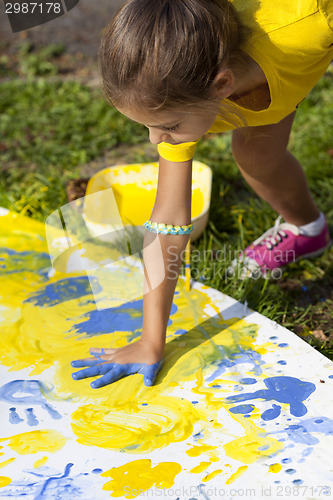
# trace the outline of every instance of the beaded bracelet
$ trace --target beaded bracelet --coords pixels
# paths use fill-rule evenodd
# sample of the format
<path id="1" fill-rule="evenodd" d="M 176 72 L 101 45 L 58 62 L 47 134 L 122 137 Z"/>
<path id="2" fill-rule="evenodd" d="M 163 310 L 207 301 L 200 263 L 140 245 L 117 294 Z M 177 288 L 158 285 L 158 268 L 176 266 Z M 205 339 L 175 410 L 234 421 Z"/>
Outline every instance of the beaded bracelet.
<path id="1" fill-rule="evenodd" d="M 181 226 L 175 225 L 169 225 L 162 223 L 153 222 L 149 220 L 144 223 L 144 226 L 151 232 L 159 233 L 163 234 L 182 235 L 191 233 L 193 230 L 193 223 L 192 223 L 188 225 Z"/>

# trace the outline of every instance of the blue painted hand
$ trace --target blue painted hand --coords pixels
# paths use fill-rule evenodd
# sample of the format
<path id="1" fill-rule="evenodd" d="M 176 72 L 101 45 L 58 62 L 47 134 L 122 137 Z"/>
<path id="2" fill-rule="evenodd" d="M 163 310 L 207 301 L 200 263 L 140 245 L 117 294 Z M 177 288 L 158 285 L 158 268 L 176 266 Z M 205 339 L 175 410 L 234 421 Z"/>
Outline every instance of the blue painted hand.
<path id="1" fill-rule="evenodd" d="M 126 376 L 131 375 L 136 373 L 143 374 L 143 381 L 146 386 L 150 386 L 154 384 L 157 375 L 163 364 L 163 360 L 159 360 L 153 363 L 141 362 L 134 362 L 134 359 L 138 360 L 141 356 L 133 358 L 134 351 L 140 351 L 140 343 L 136 342 L 120 349 L 91 349 L 90 352 L 94 357 L 72 361 L 71 366 L 75 368 L 85 368 L 72 374 L 73 380 L 78 380 L 90 377 L 95 377 L 101 375 L 101 378 L 93 381 L 90 384 L 92 388 L 98 388 L 112 383 Z M 121 363 L 114 361 L 124 361 Z"/>

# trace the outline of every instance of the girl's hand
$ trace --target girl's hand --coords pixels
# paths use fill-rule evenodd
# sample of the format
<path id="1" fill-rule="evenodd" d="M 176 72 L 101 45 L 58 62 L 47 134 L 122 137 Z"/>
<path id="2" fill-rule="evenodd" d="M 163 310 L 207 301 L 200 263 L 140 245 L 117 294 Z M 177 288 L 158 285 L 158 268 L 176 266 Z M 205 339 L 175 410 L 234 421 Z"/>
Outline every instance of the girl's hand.
<path id="1" fill-rule="evenodd" d="M 149 344 L 143 344 L 141 340 L 120 348 L 107 348 L 105 349 L 93 348 L 89 350 L 93 357 L 80 360 L 71 361 L 71 366 L 75 368 L 87 367 L 72 374 L 73 379 L 75 380 L 102 375 L 102 377 L 90 383 L 92 388 L 98 388 L 116 381 L 125 376 L 137 373 L 142 373 L 145 386 L 152 386 L 158 373 L 163 363 L 162 356 L 163 353 L 156 350 Z"/>

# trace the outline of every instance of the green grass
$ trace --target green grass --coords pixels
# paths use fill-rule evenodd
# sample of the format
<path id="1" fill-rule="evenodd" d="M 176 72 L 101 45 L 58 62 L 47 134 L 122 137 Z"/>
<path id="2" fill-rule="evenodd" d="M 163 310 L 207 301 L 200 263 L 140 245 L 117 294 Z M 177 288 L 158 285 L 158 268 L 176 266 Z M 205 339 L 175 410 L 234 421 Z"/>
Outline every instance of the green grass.
<path id="1" fill-rule="evenodd" d="M 2 171 L 0 181 L 0 205 L 42 221 L 54 210 L 67 202 L 65 188 L 68 180 L 78 178 L 81 165 L 95 159 L 122 144 L 129 146 L 147 141 L 147 132 L 145 128 L 129 121 L 105 103 L 100 91 L 93 90 L 73 81 L 64 83 L 47 81 L 47 77 L 57 75 L 57 58 L 62 49 L 53 46 L 34 53 L 29 46 L 23 46 L 18 53 L 17 66 L 12 68 L 12 80 L 2 83 L 0 97 L 0 150 Z M 233 160 L 231 152 L 231 134 L 205 137 L 198 145 L 196 157 L 213 168 L 213 184 L 209 224 L 201 237 L 195 244 L 191 259 L 192 277 L 231 296 L 271 319 L 302 335 L 311 344 L 333 359 L 333 341 L 318 342 L 310 332 L 319 329 L 333 336 L 333 256 L 330 250 L 317 260 L 306 260 L 290 265 L 281 280 L 250 280 L 226 279 L 225 272 L 235 253 L 243 248 L 271 226 L 277 216 L 270 207 L 256 196 L 243 180 Z M 297 113 L 290 142 L 290 149 L 300 160 L 306 172 L 311 190 L 318 205 L 325 212 L 332 230 L 333 220 L 333 192 L 332 157 L 328 152 L 333 148 L 332 131 L 333 73 L 331 69 L 301 105 Z M 5 56 L 0 56 L 2 68 L 9 64 Z M 22 82 L 17 75 L 28 77 Z"/>

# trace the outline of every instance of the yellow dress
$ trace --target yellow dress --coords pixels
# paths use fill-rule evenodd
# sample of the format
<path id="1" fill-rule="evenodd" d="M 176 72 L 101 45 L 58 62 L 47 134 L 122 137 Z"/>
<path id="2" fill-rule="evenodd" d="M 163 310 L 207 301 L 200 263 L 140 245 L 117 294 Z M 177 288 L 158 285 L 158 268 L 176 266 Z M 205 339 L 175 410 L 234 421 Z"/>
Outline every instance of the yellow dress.
<path id="1" fill-rule="evenodd" d="M 253 111 L 231 103 L 236 112 L 244 117 L 247 126 L 257 126 L 277 123 L 296 109 L 298 105 L 306 96 L 325 72 L 333 58 L 333 0 L 279 0 L 275 2 L 271 0 L 233 0 L 233 4 L 238 12 L 242 22 L 251 28 L 252 33 L 242 50 L 255 60 L 264 72 L 270 89 L 271 102 L 268 108 L 260 111 Z M 158 145 L 158 153 L 164 158 L 171 161 L 185 161 L 193 157 L 197 141 L 173 145 L 163 142 Z M 227 122 L 219 115 L 207 133 L 219 133 L 237 127 Z"/>

